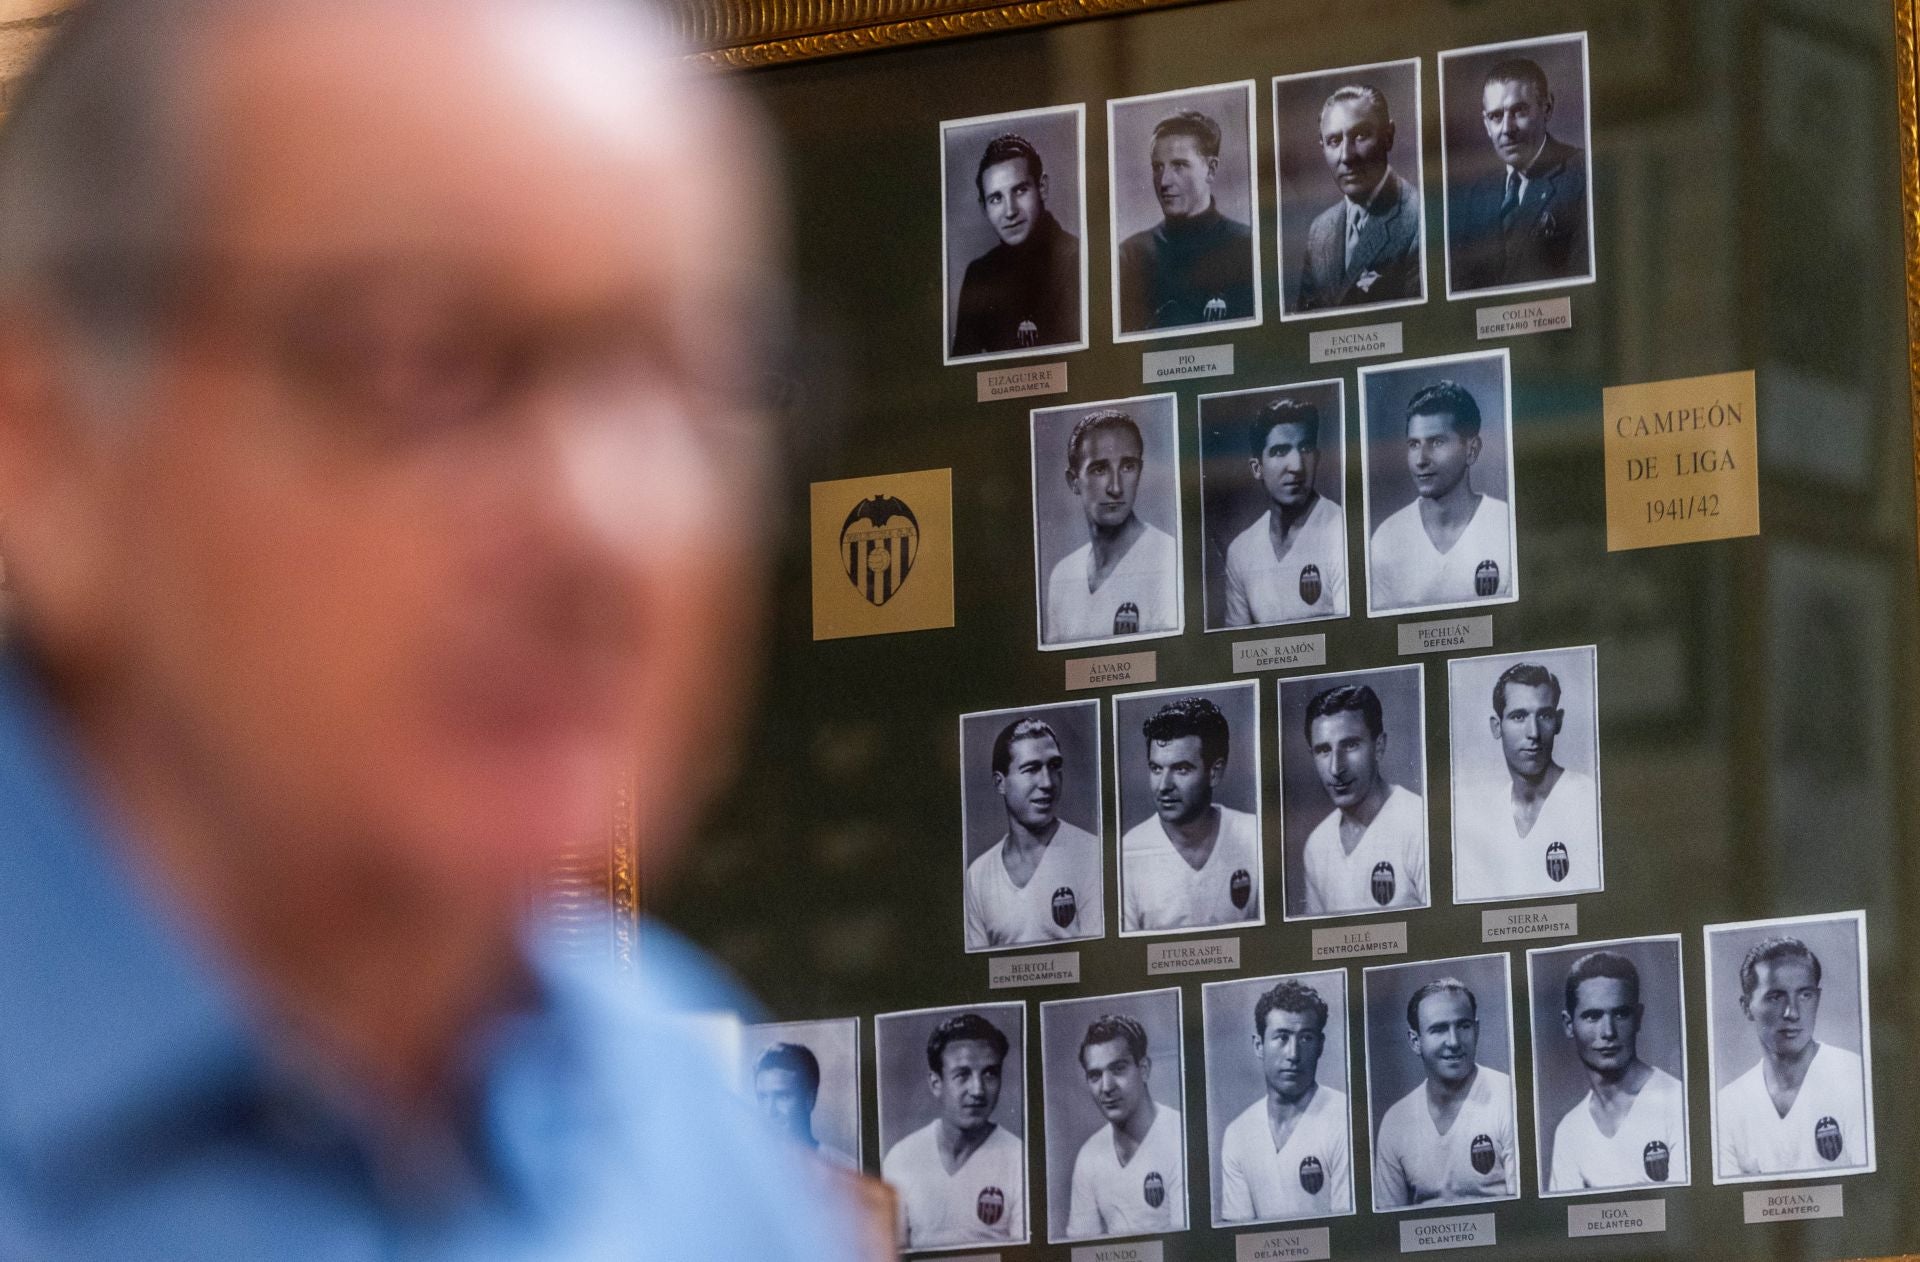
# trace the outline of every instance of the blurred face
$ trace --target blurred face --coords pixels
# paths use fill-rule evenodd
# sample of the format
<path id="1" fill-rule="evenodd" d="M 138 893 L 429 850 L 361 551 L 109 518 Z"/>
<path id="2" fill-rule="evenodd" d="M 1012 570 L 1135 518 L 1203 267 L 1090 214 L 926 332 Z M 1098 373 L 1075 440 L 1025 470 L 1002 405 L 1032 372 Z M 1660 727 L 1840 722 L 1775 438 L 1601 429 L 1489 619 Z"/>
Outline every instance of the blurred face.
<path id="1" fill-rule="evenodd" d="M 1080 497 L 1089 525 L 1097 529 L 1116 530 L 1131 517 L 1143 467 L 1143 450 L 1131 431 L 1109 427 L 1093 431 L 1082 444 L 1080 465 L 1067 473 L 1069 488 Z"/>
<path id="2" fill-rule="evenodd" d="M 1041 736 L 1013 741 L 1011 749 L 1012 760 L 1008 772 L 995 775 L 995 783 L 1005 802 L 1009 816 L 1031 831 L 1040 832 L 1054 821 L 1062 779 L 1063 757 L 1052 737 Z"/>
<path id="3" fill-rule="evenodd" d="M 1262 455 L 1251 462 L 1252 470 L 1274 504 L 1284 507 L 1298 507 L 1312 498 L 1319 454 L 1315 427 L 1302 424 L 1288 423 L 1273 426 L 1268 434 Z"/>
<path id="4" fill-rule="evenodd" d="M 1757 966 L 1757 983 L 1751 995 L 1742 998 L 1742 1009 L 1753 1025 L 1763 1051 L 1772 1056 L 1786 1058 L 1803 1052 L 1814 1035 L 1822 988 L 1815 982 L 1813 967 L 1802 959 L 1786 958 Z"/>
<path id="5" fill-rule="evenodd" d="M 1109 1122 L 1118 1125 L 1130 1120 L 1147 1097 L 1151 1058 L 1135 1059 L 1124 1039 L 1087 1046 L 1081 1054 L 1087 1087 L 1097 1107 Z"/>
<path id="6" fill-rule="evenodd" d="M 1320 136 L 1324 158 L 1335 182 L 1345 196 L 1358 200 L 1367 197 L 1379 184 L 1386 171 L 1394 136 L 1393 124 L 1361 101 L 1337 101 L 1326 108 L 1321 117 Z"/>
<path id="7" fill-rule="evenodd" d="M 1380 764 L 1385 752 L 1386 740 L 1384 733 L 1376 737 L 1369 732 L 1365 718 L 1358 711 L 1345 710 L 1314 718 L 1311 727 L 1311 748 L 1320 782 L 1337 808 L 1350 810 L 1366 799 L 1373 790 L 1381 774 Z"/>
<path id="8" fill-rule="evenodd" d="M 1576 989 L 1574 1011 L 1563 1015 L 1564 1026 L 1582 1063 L 1593 1072 L 1611 1076 L 1621 1074 L 1637 1058 L 1637 1037 L 1644 1009 L 1637 999 L 1633 985 L 1624 978 L 1597 977 L 1583 980 Z"/>
<path id="9" fill-rule="evenodd" d="M 1188 824 L 1201 818 L 1212 804 L 1212 795 L 1226 764 L 1222 761 L 1208 766 L 1202 759 L 1200 737 L 1184 736 L 1170 741 L 1149 741 L 1148 768 L 1157 811 L 1161 819 L 1171 824 Z"/>
<path id="10" fill-rule="evenodd" d="M 1495 81 L 1483 88 L 1483 123 L 1490 141 L 1503 164 L 1523 170 L 1538 152 L 1544 141 L 1553 107 L 1553 98 L 1549 92 L 1543 100 L 1534 84 Z"/>
<path id="11" fill-rule="evenodd" d="M 1504 690 L 1505 710 L 1490 720 L 1493 733 L 1500 742 L 1506 763 L 1515 775 L 1537 779 L 1552 763 L 1555 743 L 1565 715 L 1556 705 L 1553 690 L 1545 685 L 1509 684 Z"/>
<path id="12" fill-rule="evenodd" d="M 763 1115 L 784 1132 L 803 1139 L 811 1134 L 811 1116 L 816 1098 L 801 1074 L 790 1069 L 770 1068 L 756 1072 L 754 1085 L 756 1102 Z"/>
<path id="13" fill-rule="evenodd" d="M 1424 997 L 1417 1010 L 1417 1028 L 1408 1032 L 1413 1049 L 1422 1061 L 1429 1079 L 1446 1086 L 1457 1086 L 1466 1081 L 1475 1070 L 1479 1029 L 1471 1001 L 1463 992 L 1439 991 Z"/>
<path id="14" fill-rule="evenodd" d="M 207 162 L 199 248 L 209 262 L 164 326 L 150 376 L 123 416 L 92 393 L 26 383 L 10 358 L 0 388 L 67 437 L 51 448 L 0 427 L 0 499 L 9 505 L 9 547 L 49 664 L 162 782 L 254 844 L 226 858 L 273 872 L 276 901 L 317 877 L 434 903 L 512 906 L 529 863 L 602 829 L 610 788 L 638 769 L 633 809 L 656 839 L 680 836 L 720 758 L 686 759 L 684 750 L 724 747 L 722 645 L 748 620 L 755 556 L 735 505 L 759 482 L 744 402 L 731 392 L 748 355 L 744 318 L 759 257 L 750 193 L 718 153 L 742 148 L 698 102 L 709 94 L 634 50 L 631 28 L 580 7 L 347 3 L 240 6 L 202 50 L 188 92 Z"/>
<path id="15" fill-rule="evenodd" d="M 967 1040 L 950 1043 L 942 1053 L 942 1073 L 930 1076 L 930 1087 L 936 1099 L 941 1118 L 960 1132 L 975 1131 L 987 1125 L 997 1105 L 1002 1083 L 1002 1062 L 991 1046 L 983 1042 Z"/>
<path id="16" fill-rule="evenodd" d="M 1009 245 L 1018 245 L 1026 240 L 1044 207 L 1046 192 L 1046 178 L 1034 179 L 1028 162 L 1022 157 L 990 166 L 981 176 L 981 202 L 983 211 L 1001 240 Z"/>
<path id="17" fill-rule="evenodd" d="M 1480 436 L 1464 437 L 1457 431 L 1450 414 L 1415 414 L 1407 422 L 1407 456 L 1409 470 L 1419 496 L 1435 499 L 1443 498 L 1459 486 L 1476 460 L 1481 448 Z"/>
<path id="18" fill-rule="evenodd" d="M 1163 214 L 1170 219 L 1180 219 L 1203 213 L 1212 205 L 1212 185 L 1219 158 L 1204 156 L 1196 139 L 1185 135 L 1165 135 L 1154 141 L 1151 150 L 1151 167 L 1155 189 Z"/>
<path id="19" fill-rule="evenodd" d="M 1296 1100 L 1316 1084 L 1317 1065 L 1325 1046 L 1325 1036 L 1313 1013 L 1272 1010 L 1267 1014 L 1265 1033 L 1254 1036 L 1254 1044 L 1261 1061 L 1265 1081 L 1269 1091 L 1288 1101 Z"/>

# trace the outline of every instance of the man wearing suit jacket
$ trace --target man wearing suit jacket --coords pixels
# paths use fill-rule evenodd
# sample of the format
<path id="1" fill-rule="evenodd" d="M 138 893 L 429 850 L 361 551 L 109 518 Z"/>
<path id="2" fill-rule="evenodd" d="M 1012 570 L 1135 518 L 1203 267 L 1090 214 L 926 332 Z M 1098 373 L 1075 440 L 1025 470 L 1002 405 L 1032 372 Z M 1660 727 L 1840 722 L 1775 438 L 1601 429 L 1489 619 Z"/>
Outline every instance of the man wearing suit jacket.
<path id="1" fill-rule="evenodd" d="M 1588 229 L 1586 151 L 1553 138 L 1548 129 L 1555 101 L 1542 68 L 1527 58 L 1514 58 L 1497 63 L 1483 80 L 1482 121 L 1502 168 L 1474 182 L 1456 204 L 1456 227 L 1453 237 L 1454 290 L 1463 291 L 1586 278 L 1593 272 Z"/>
<path id="2" fill-rule="evenodd" d="M 1295 309 L 1301 312 L 1423 298 L 1420 193 L 1389 165 L 1396 130 L 1384 94 L 1370 85 L 1342 86 L 1328 98 L 1320 114 L 1319 133 L 1324 159 L 1343 197 L 1318 215 L 1310 225 Z"/>

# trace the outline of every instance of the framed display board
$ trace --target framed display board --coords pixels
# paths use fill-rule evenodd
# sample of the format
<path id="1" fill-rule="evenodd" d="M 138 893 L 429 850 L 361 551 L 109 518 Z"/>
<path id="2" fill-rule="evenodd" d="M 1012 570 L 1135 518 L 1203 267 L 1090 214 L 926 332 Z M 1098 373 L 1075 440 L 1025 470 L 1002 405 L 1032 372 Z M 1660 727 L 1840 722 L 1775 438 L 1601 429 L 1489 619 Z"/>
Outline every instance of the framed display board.
<path id="1" fill-rule="evenodd" d="M 640 906 L 732 967 L 783 1021 L 853 1040 L 817 1097 L 859 1112 L 846 1148 L 900 1191 L 906 1251 L 1029 1260 L 1364 1258 L 1471 1247 L 1499 1256 L 1828 1259 L 1920 1254 L 1920 1124 L 1903 1091 L 1920 1076 L 1920 800 L 1913 336 L 1920 270 L 1912 4 L 1870 0 L 1339 0 L 1083 3 L 780 6 L 686 18 L 762 108 L 788 169 L 796 305 L 779 501 L 760 507 L 778 551 L 766 641 L 737 664 L 762 682 L 731 789 L 669 883 L 641 867 L 646 825 L 614 803 L 613 841 L 554 874 L 555 890 L 582 910 L 612 889 L 619 958 L 633 960 Z"/>

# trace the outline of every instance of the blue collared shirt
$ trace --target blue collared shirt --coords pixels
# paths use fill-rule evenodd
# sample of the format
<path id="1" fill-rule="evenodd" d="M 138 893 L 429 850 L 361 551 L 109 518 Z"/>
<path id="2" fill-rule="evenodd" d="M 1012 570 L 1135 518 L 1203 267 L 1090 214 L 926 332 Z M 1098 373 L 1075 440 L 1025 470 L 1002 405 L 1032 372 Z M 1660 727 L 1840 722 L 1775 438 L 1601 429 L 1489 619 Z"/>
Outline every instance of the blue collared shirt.
<path id="1" fill-rule="evenodd" d="M 271 1259 L 484 1259 L 833 1262 L 853 1255 L 832 1197 L 801 1162 L 775 1144 L 666 1014 L 669 992 L 689 979 L 681 966 L 651 970 L 647 987 L 534 948 L 529 953 L 541 1000 L 527 1012 L 488 1031 L 471 1050 L 474 1102 L 457 1186 L 405 1189 L 385 1177 L 349 1112 L 270 1058 L 226 967 L 147 895 L 94 810 L 59 722 L 19 664 L 0 661 L 0 1261 Z"/>

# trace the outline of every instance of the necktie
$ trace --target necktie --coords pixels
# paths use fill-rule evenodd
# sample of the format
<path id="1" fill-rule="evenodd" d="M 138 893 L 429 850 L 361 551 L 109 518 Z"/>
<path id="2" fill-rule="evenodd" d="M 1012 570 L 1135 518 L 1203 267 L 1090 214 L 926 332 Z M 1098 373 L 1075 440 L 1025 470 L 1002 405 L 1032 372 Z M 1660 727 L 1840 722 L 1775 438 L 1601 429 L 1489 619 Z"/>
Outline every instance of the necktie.
<path id="1" fill-rule="evenodd" d="M 1357 207 L 1349 206 L 1344 258 L 1346 266 L 1350 268 L 1353 263 L 1355 254 L 1364 225 L 1366 214 Z"/>
<path id="2" fill-rule="evenodd" d="M 1521 176 L 1516 170 L 1509 168 L 1507 173 L 1504 197 L 1500 207 L 1500 216 L 1502 231 L 1509 229 L 1520 204 L 1521 196 Z"/>

